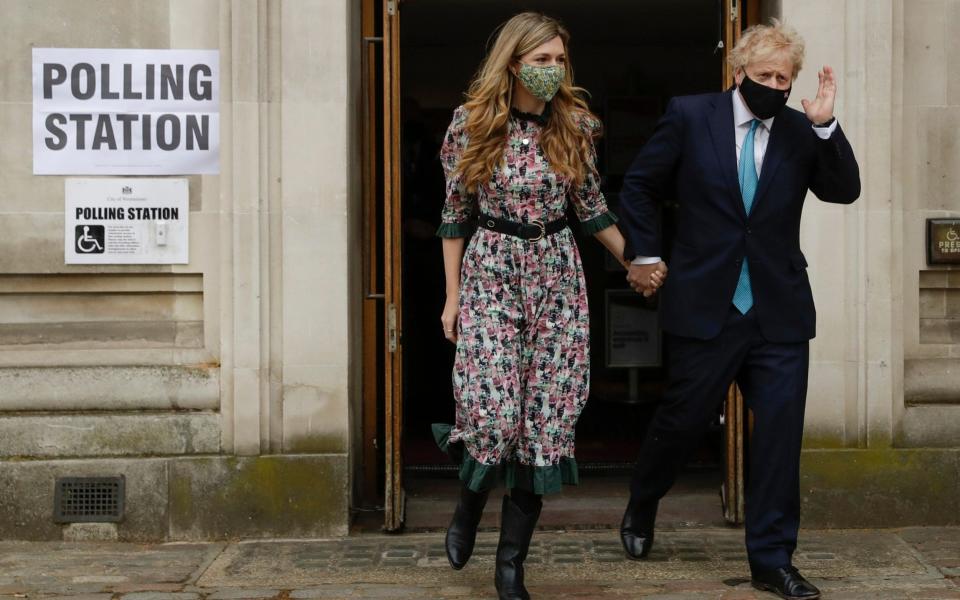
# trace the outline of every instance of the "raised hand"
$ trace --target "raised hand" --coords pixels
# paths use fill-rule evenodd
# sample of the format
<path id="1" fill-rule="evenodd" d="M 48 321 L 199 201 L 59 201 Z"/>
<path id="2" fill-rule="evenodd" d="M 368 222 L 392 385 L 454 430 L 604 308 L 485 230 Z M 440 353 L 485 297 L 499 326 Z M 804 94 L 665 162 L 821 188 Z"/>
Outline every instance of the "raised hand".
<path id="1" fill-rule="evenodd" d="M 819 86 L 816 97 L 813 101 L 806 99 L 801 99 L 801 104 L 806 115 L 812 124 L 821 124 L 830 120 L 834 115 L 834 104 L 837 91 L 837 86 L 835 74 L 833 70 L 830 66 L 825 66 L 818 72 Z"/>

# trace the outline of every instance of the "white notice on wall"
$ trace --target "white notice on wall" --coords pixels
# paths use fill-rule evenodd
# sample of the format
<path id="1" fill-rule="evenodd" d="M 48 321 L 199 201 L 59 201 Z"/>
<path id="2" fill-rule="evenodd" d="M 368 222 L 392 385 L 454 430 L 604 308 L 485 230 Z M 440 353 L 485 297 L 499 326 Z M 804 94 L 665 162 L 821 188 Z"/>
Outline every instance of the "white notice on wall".
<path id="1" fill-rule="evenodd" d="M 189 229 L 188 225 L 189 213 L 188 183 L 187 179 L 107 178 L 67 178 L 65 184 L 65 264 L 185 264 L 189 262 L 188 239 Z"/>
<path id="2" fill-rule="evenodd" d="M 219 172 L 219 52 L 215 50 L 33 48 L 33 173 L 39 175 L 148 175 L 215 174 Z"/>

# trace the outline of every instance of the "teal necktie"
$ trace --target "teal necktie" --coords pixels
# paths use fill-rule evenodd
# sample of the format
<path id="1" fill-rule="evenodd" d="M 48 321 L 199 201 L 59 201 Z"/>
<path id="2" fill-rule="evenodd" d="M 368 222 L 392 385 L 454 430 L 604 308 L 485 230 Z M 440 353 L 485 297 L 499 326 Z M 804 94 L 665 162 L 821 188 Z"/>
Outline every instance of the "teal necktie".
<path id="1" fill-rule="evenodd" d="M 741 193 L 747 215 L 750 215 L 758 183 L 758 176 L 756 168 L 754 145 L 756 130 L 761 121 L 754 119 L 751 123 L 750 129 L 745 138 L 741 150 L 738 171 L 738 176 Z M 733 304 L 742 314 L 746 314 L 754 304 L 747 258 L 744 256 L 740 274 L 733 298 Z"/>

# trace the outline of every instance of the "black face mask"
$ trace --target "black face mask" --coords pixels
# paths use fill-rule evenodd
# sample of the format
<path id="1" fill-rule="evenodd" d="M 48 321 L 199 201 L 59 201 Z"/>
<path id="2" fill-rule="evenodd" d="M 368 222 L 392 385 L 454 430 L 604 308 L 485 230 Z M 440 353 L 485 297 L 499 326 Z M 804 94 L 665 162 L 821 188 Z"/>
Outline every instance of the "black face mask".
<path id="1" fill-rule="evenodd" d="M 744 71 L 744 77 L 738 88 L 747 106 L 754 115 L 762 121 L 776 116 L 787 103 L 792 87 L 785 90 L 779 90 L 754 82 Z"/>

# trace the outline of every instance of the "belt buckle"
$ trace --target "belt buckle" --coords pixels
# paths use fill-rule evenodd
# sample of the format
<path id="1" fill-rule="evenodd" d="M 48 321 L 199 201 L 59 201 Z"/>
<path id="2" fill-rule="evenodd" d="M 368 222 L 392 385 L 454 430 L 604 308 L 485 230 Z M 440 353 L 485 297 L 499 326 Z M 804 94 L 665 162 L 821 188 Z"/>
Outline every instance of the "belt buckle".
<path id="1" fill-rule="evenodd" d="M 539 228 L 540 232 L 537 237 L 528 240 L 533 242 L 541 240 L 545 237 L 545 225 L 542 221 L 538 220 L 534 220 L 529 223 Z"/>

